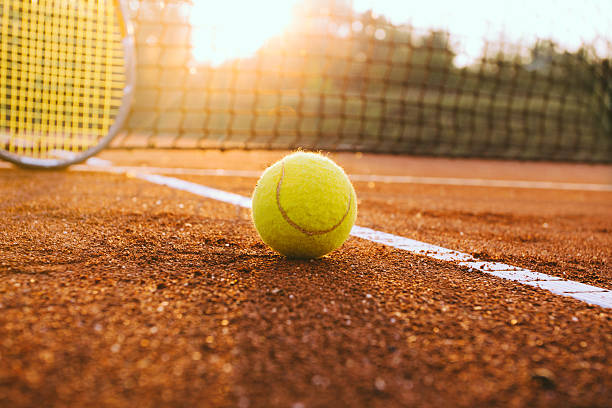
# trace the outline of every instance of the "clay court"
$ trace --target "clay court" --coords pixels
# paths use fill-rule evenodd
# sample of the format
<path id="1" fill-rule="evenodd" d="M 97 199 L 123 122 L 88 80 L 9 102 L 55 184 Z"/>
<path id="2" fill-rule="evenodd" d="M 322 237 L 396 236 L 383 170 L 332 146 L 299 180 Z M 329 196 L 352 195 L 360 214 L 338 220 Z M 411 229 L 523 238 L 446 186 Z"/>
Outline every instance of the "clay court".
<path id="1" fill-rule="evenodd" d="M 479 0 L 414 2 L 394 0 L 0 0 L 0 408 L 157 407 L 185 408 L 612 407 L 612 4 L 609 0 L 488 2 Z M 356 197 L 341 170 L 323 158 L 291 163 L 285 156 L 298 150 L 326 155 L 342 167 L 355 188 Z M 253 192 L 263 171 L 282 159 L 266 186 L 262 205 Z M 289 259 L 262 242 L 272 234 L 277 245 L 314 259 Z M 325 244 L 341 242 L 335 251 L 319 251 Z M 266 219 L 266 235 L 257 220 Z"/>
<path id="2" fill-rule="evenodd" d="M 144 181 L 137 176 L 155 169 L 180 179 L 249 197 L 261 171 L 286 153 L 265 151 L 217 151 L 111 150 L 99 156 L 113 164 L 79 166 L 68 171 L 39 172 L 3 166 L 0 171 L 2 227 L 0 241 L 0 406 L 247 406 L 310 407 L 337 406 L 607 406 L 612 398 L 612 319 L 610 309 L 403 250 L 352 237 L 340 249 L 317 261 L 288 260 L 261 243 L 247 209 Z M 339 152 L 331 156 L 351 175 L 428 177 L 440 183 L 354 181 L 359 201 L 357 225 L 468 253 L 480 260 L 499 262 L 611 290 L 612 213 L 611 166 L 424 158 Z M 447 178 L 473 180 L 474 176 L 486 180 L 515 180 L 572 184 L 577 190 L 449 185 Z M 188 174 L 208 169 L 243 172 L 244 176 Z M 608 191 L 588 191 L 594 184 Z"/>

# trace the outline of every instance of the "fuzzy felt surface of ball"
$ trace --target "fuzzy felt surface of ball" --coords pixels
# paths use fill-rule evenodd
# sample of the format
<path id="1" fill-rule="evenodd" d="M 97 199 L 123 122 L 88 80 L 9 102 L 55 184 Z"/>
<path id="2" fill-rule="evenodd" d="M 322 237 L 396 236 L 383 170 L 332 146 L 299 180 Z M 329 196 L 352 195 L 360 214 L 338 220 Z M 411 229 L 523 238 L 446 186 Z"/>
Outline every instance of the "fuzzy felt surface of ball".
<path id="1" fill-rule="evenodd" d="M 317 153 L 303 152 L 296 152 L 285 157 L 266 169 L 259 180 L 252 196 L 252 215 L 255 227 L 263 241 L 274 250 L 289 258 L 318 258 L 340 247 L 348 237 L 357 215 L 357 201 L 354 189 L 344 170 L 326 156 Z"/>

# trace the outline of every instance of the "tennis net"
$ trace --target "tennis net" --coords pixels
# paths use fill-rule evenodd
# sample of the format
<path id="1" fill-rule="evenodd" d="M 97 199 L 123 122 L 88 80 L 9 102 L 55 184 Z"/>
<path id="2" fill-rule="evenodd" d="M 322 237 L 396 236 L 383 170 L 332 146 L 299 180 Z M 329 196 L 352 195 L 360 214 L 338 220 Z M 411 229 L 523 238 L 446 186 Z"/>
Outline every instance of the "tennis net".
<path id="1" fill-rule="evenodd" d="M 130 3 L 137 47 L 137 84 L 135 101 L 126 127 L 112 145 L 116 147 L 147 147 L 239 149 L 313 149 L 381 152 L 458 157 L 478 157 L 605 162 L 612 161 L 612 44 L 605 34 L 570 51 L 549 37 L 517 41 L 501 36 L 479 39 L 476 53 L 465 51 L 466 39 L 449 31 L 394 22 L 371 11 L 356 11 L 349 2 L 321 0 L 304 1 L 295 7 L 291 23 L 279 34 L 271 37 L 251 54 L 215 60 L 212 51 L 224 48 L 223 32 L 193 18 L 195 2 L 137 0 Z M 247 39 L 251 34 L 247 29 L 238 34 Z"/>

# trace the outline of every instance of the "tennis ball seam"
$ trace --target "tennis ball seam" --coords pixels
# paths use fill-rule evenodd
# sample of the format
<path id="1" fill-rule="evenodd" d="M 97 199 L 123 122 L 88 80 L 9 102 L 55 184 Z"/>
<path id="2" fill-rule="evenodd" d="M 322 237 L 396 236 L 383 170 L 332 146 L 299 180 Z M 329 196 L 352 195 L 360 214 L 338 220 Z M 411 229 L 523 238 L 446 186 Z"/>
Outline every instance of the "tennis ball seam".
<path id="1" fill-rule="evenodd" d="M 282 206 L 280 202 L 280 196 L 282 185 L 283 180 L 285 175 L 285 169 L 284 160 L 281 163 L 281 175 L 277 184 L 276 193 L 276 203 L 280 213 L 285 221 L 294 228 L 308 236 L 322 235 L 333 231 L 341 225 L 344 221 L 350 212 L 351 207 L 352 203 L 352 195 L 349 191 L 348 198 L 348 202 L 347 209 L 340 221 L 330 228 L 325 230 L 309 230 L 302 227 L 292 220 L 286 212 Z"/>

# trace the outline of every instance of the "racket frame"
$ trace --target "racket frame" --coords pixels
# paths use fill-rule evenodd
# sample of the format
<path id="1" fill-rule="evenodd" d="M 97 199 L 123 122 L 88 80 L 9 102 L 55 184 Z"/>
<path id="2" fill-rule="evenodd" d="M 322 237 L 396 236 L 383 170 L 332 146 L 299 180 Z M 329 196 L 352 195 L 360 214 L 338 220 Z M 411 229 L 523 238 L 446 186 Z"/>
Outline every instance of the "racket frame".
<path id="1" fill-rule="evenodd" d="M 123 94 L 118 112 L 107 134 L 94 146 L 88 149 L 78 153 L 62 151 L 65 157 L 55 158 L 37 158 L 19 155 L 0 148 L 0 158 L 10 162 L 20 167 L 32 169 L 59 169 L 66 168 L 74 164 L 80 163 L 97 154 L 109 145 L 109 144 L 121 129 L 128 117 L 133 100 L 135 84 L 135 72 L 136 74 L 133 28 L 128 18 L 128 12 L 125 0 L 113 0 L 119 22 L 119 26 L 122 35 L 123 55 L 125 66 L 125 85 L 123 89 Z"/>

